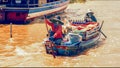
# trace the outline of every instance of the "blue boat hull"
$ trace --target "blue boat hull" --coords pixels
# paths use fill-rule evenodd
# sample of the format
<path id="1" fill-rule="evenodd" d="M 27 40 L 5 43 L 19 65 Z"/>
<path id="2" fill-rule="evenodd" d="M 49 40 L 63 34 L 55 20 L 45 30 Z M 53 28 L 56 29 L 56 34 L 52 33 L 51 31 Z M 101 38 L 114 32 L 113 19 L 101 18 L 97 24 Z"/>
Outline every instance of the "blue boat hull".
<path id="1" fill-rule="evenodd" d="M 96 45 L 100 37 L 100 35 L 96 36 L 96 37 L 86 41 L 82 41 L 77 43 L 73 45 L 67 46 L 60 45 L 56 45 L 52 47 L 50 46 L 50 42 L 48 43 L 49 42 L 45 43 L 46 51 L 48 54 L 52 54 L 52 52 L 53 50 L 55 54 L 59 56 L 74 56 L 79 54 L 85 50 L 90 48 Z"/>

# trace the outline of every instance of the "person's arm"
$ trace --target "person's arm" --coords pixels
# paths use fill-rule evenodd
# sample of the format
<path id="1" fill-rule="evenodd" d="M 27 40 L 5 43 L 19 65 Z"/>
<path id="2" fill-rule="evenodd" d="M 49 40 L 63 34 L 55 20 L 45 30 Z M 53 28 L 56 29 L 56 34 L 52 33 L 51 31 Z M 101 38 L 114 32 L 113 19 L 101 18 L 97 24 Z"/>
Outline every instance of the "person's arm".
<path id="1" fill-rule="evenodd" d="M 45 24 L 46 22 L 49 26 L 53 26 L 53 24 L 49 19 L 45 19 Z"/>

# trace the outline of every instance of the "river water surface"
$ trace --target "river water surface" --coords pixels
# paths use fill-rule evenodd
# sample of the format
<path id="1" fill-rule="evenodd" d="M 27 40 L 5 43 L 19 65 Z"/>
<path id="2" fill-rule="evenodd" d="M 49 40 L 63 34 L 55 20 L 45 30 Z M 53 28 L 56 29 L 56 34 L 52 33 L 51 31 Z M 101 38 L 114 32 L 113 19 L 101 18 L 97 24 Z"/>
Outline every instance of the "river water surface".
<path id="1" fill-rule="evenodd" d="M 87 10 L 89 8 L 93 10 L 100 23 L 103 19 L 105 22 L 102 29 L 105 34 L 106 34 L 108 38 L 105 41 L 103 35 L 102 38 L 97 46 L 86 51 L 82 54 L 74 57 L 66 57 L 58 56 L 58 57 L 54 59 L 52 55 L 46 54 L 44 46 L 42 43 L 43 43 L 43 39 L 45 38 L 47 33 L 46 28 L 44 23 L 39 23 L 41 22 L 37 21 L 33 24 L 25 25 L 13 25 L 13 37 L 14 38 L 10 39 L 10 35 L 9 31 L 10 25 L 0 25 L 0 67 L 49 67 L 47 66 L 52 67 L 52 66 L 57 67 L 94 67 L 103 66 L 103 67 L 107 66 L 120 67 L 120 26 L 120 5 L 120 1 L 114 0 L 116 1 L 108 1 L 104 0 L 106 1 L 89 1 L 84 4 L 70 4 L 67 9 L 67 10 L 72 9 L 78 10 L 78 9 L 80 10 L 75 12 L 80 13 L 85 13 Z"/>

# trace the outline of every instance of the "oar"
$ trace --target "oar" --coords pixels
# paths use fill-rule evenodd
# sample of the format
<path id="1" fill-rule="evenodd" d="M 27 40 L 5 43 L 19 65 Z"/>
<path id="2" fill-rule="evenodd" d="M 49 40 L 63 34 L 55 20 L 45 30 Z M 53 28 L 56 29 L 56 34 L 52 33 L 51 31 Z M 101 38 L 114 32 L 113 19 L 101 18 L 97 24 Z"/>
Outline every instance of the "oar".
<path id="1" fill-rule="evenodd" d="M 101 30 L 103 26 L 104 23 L 104 19 L 102 22 L 99 30 Z"/>
<path id="2" fill-rule="evenodd" d="M 55 44 L 52 42 L 51 42 L 52 54 L 54 58 L 56 58 L 55 53 L 53 47 Z"/>
<path id="3" fill-rule="evenodd" d="M 51 46 L 52 52 L 53 57 L 56 58 L 53 47 L 54 45 L 52 41 L 50 45 Z M 44 24 L 46 24 L 46 28 L 49 35 L 49 33 L 47 23 Z M 44 17 L 44 21 L 46 19 L 45 15 Z"/>
<path id="4" fill-rule="evenodd" d="M 47 31 L 48 35 L 49 33 L 47 23 L 45 23 Z M 46 19 L 45 15 L 44 17 L 44 21 Z"/>
<path id="5" fill-rule="evenodd" d="M 103 20 L 101 26 L 99 30 L 102 35 L 106 38 L 108 37 L 101 31 L 103 30 L 101 30 L 104 22 Z"/>

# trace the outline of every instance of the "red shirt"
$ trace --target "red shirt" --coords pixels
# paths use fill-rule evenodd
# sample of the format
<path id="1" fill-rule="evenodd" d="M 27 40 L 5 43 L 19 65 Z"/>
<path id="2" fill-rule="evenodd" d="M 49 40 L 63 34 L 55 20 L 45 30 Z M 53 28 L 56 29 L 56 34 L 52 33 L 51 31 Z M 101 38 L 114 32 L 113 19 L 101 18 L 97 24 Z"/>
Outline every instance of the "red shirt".
<path id="1" fill-rule="evenodd" d="M 63 26 L 59 25 L 55 28 L 53 23 L 47 19 L 45 19 L 45 23 L 46 23 L 50 26 L 51 26 L 53 32 L 55 32 L 54 37 L 55 38 L 62 38 L 62 27 Z"/>

